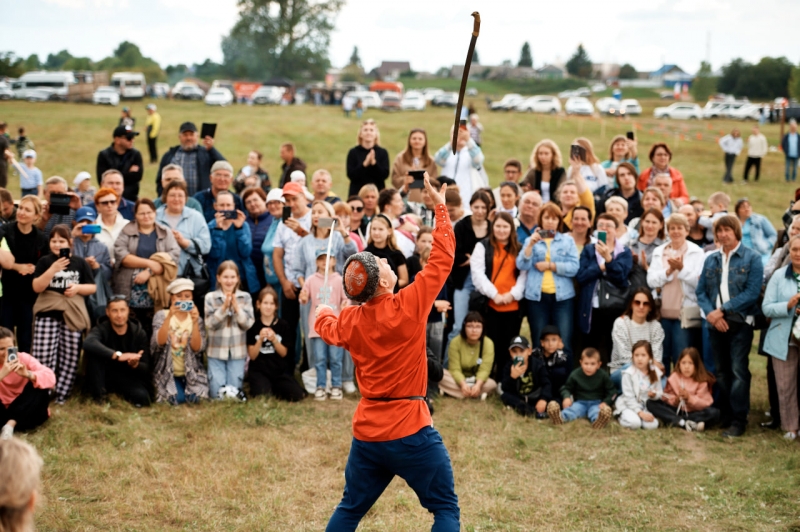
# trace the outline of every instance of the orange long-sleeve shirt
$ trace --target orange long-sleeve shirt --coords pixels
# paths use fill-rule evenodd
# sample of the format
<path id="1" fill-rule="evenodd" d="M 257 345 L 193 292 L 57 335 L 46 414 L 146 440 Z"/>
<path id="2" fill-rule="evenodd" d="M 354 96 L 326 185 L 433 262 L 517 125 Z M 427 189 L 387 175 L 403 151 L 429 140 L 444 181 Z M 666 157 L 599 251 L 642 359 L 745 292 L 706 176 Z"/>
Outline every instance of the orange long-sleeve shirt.
<path id="1" fill-rule="evenodd" d="M 428 315 L 453 266 L 455 251 L 455 238 L 446 207 L 442 204 L 435 206 L 436 227 L 433 232 L 434 240 L 429 262 L 416 277 L 414 283 L 402 289 L 396 294 L 387 294 L 375 297 L 363 305 L 344 308 L 338 318 L 328 309 L 322 310 L 315 324 L 316 331 L 327 344 L 341 346 L 351 352 L 362 397 L 355 412 L 352 424 L 354 438 L 363 441 L 387 441 L 399 439 L 418 432 L 422 428 L 433 424 L 426 402 L 420 400 L 374 401 L 366 398 L 399 398 L 415 396 L 425 396 L 427 384 L 426 327 Z"/>

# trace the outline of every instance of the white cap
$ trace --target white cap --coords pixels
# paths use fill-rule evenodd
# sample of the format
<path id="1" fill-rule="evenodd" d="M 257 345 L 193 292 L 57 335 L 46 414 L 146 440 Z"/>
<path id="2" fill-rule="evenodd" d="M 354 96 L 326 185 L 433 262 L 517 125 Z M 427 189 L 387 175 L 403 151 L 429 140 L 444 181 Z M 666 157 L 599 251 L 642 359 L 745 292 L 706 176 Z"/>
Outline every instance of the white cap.
<path id="1" fill-rule="evenodd" d="M 278 188 L 274 188 L 276 189 L 271 189 L 269 193 L 267 194 L 267 198 L 266 203 L 274 201 L 280 201 L 281 203 L 285 203 L 285 198 L 284 200 L 282 189 Z"/>
<path id="2" fill-rule="evenodd" d="M 152 104 L 148 104 L 146 107 L 147 110 L 153 110 L 153 111 L 157 110 L 157 106 L 156 105 L 151 103 Z"/>
<path id="3" fill-rule="evenodd" d="M 75 186 L 77 186 L 84 181 L 89 180 L 91 179 L 91 175 L 90 173 L 85 171 L 80 171 L 74 179 L 73 184 Z"/>
<path id="4" fill-rule="evenodd" d="M 304 172 L 300 170 L 294 170 L 290 175 L 290 180 L 293 182 L 305 184 L 306 180 L 306 176 Z"/>
<path id="5" fill-rule="evenodd" d="M 37 156 L 36 152 L 32 149 L 28 149 L 23 152 L 22 157 L 23 159 L 28 158 L 36 158 Z"/>

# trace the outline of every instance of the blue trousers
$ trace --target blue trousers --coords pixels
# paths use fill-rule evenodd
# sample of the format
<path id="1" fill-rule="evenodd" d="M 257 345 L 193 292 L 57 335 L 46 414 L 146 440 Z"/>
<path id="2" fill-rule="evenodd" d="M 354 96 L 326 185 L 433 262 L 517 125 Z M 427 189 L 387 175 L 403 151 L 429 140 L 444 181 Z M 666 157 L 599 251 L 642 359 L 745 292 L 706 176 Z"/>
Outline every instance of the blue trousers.
<path id="1" fill-rule="evenodd" d="M 414 434 L 401 439 L 383 442 L 367 442 L 353 439 L 345 473 L 346 483 L 342 500 L 335 510 L 326 528 L 326 532 L 342 532 L 355 531 L 361 519 L 373 505 L 396 475 L 404 479 L 417 495 L 422 506 L 435 515 L 431 532 L 458 532 L 460 528 L 460 511 L 454 487 L 454 479 L 449 455 L 438 432 L 433 427 L 424 427 Z"/>
<path id="2" fill-rule="evenodd" d="M 588 418 L 592 423 L 597 419 L 602 401 L 598 400 L 594 400 L 592 401 L 574 401 L 572 405 L 561 412 L 561 417 L 564 422 L 569 422 L 581 418 Z"/>
<path id="3" fill-rule="evenodd" d="M 792 181 L 796 180 L 798 161 L 798 157 L 788 157 L 788 155 L 785 159 L 785 178 L 786 182 Z"/>
<path id="4" fill-rule="evenodd" d="M 665 333 L 665 337 L 663 343 L 663 353 L 662 362 L 665 368 L 664 376 L 668 378 L 670 374 L 672 364 L 677 364 L 678 358 L 681 352 L 686 348 L 690 346 L 690 329 L 682 329 L 680 319 L 672 319 L 662 318 L 660 322 Z"/>
<path id="5" fill-rule="evenodd" d="M 344 350 L 340 347 L 326 344 L 322 338 L 310 338 L 310 345 L 314 358 L 314 366 L 316 370 L 317 380 L 317 387 L 325 388 L 327 380 L 327 370 L 330 369 L 331 373 L 331 384 L 332 388 L 342 388 L 342 376 L 343 372 L 342 367 Z"/>
<path id="6" fill-rule="evenodd" d="M 715 329 L 709 329 L 709 337 L 716 370 L 717 386 L 719 394 L 714 406 L 720 409 L 722 424 L 730 422 L 741 427 L 746 427 L 750 406 L 750 391 L 751 375 L 749 369 L 749 353 L 753 338 L 753 328 L 748 324 L 734 325 L 729 323 L 729 330 L 723 334 Z"/>
<path id="7" fill-rule="evenodd" d="M 245 359 L 235 359 L 223 360 L 212 358 L 208 358 L 209 397 L 217 400 L 220 388 L 226 385 L 230 385 L 241 390 L 244 377 L 245 367 Z"/>

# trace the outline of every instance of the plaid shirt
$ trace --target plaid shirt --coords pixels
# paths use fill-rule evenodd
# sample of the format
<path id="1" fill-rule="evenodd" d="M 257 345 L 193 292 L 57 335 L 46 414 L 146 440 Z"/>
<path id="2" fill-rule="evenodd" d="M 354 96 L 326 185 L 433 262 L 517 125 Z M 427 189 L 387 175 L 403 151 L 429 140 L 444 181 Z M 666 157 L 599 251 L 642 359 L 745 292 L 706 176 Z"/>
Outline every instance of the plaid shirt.
<path id="1" fill-rule="evenodd" d="M 198 164 L 197 155 L 197 148 L 190 151 L 186 151 L 182 148 L 178 148 L 173 157 L 171 163 L 182 167 L 188 191 L 188 196 L 194 196 L 199 190 Z"/>
<path id="2" fill-rule="evenodd" d="M 207 331 L 207 357 L 221 360 L 243 359 L 247 357 L 246 333 L 255 321 L 251 297 L 248 293 L 237 290 L 235 296 L 239 311 L 235 314 L 229 311 L 223 311 L 224 297 L 222 290 L 217 290 L 206 294 L 205 299 L 205 311 Z"/>

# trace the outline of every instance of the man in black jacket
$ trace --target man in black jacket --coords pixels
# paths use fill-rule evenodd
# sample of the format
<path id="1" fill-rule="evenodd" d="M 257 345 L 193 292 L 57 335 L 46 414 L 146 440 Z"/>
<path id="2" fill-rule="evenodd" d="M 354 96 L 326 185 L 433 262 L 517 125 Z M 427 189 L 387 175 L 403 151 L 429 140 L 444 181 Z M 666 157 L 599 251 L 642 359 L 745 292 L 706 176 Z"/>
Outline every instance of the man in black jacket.
<path id="1" fill-rule="evenodd" d="M 113 141 L 111 146 L 99 152 L 97 160 L 97 179 L 100 184 L 102 176 L 108 169 L 116 169 L 122 174 L 124 181 L 124 187 L 123 198 L 134 202 L 138 199 L 139 185 L 143 175 L 143 161 L 141 153 L 133 147 L 133 140 L 139 133 L 133 130 L 128 126 L 118 126 L 113 133 Z"/>
<path id="2" fill-rule="evenodd" d="M 127 300 L 121 296 L 113 296 L 106 306 L 106 317 L 101 317 L 97 325 L 89 332 L 84 343 L 84 352 L 86 356 L 86 389 L 96 401 L 106 401 L 108 393 L 118 393 L 136 407 L 149 406 L 151 402 L 148 386 L 150 379 L 150 356 L 147 336 L 143 328 L 135 318 L 131 317 Z"/>
<path id="3" fill-rule="evenodd" d="M 203 147 L 199 146 L 199 134 L 194 122 L 184 122 L 179 128 L 179 145 L 173 147 L 162 157 L 156 179 L 156 186 L 159 196 L 164 191 L 161 182 L 161 175 L 163 168 L 169 164 L 176 164 L 182 167 L 188 191 L 188 196 L 194 196 L 197 192 L 210 188 L 210 173 L 212 165 L 218 161 L 224 161 L 225 157 L 213 147 L 215 139 L 207 135 L 203 140 Z"/>
<path id="4" fill-rule="evenodd" d="M 295 170 L 299 170 L 305 173 L 307 166 L 301 159 L 295 156 L 295 146 L 291 143 L 288 142 L 281 145 L 279 155 L 283 163 L 281 167 L 282 172 L 280 182 L 280 188 L 291 180 L 290 177 Z"/>

